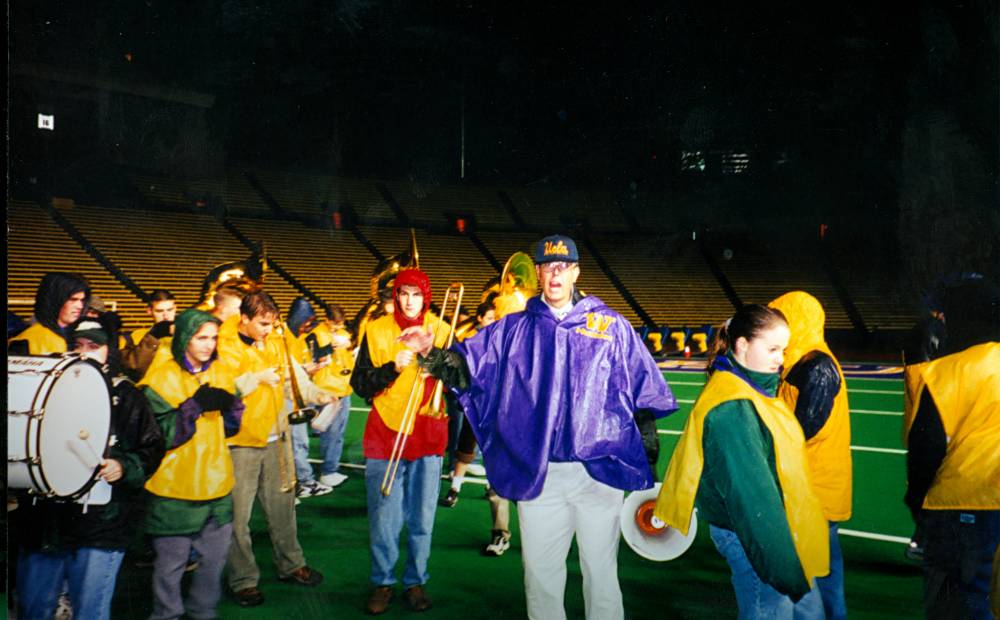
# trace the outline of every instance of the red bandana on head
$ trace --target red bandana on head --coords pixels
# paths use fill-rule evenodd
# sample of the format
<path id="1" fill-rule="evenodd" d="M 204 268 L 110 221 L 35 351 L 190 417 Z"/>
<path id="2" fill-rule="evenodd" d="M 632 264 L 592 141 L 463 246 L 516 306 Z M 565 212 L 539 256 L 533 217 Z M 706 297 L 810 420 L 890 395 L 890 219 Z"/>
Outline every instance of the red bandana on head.
<path id="1" fill-rule="evenodd" d="M 428 276 L 419 269 L 412 268 L 402 270 L 396 275 L 393 287 L 393 297 L 395 305 L 393 316 L 398 326 L 402 329 L 413 326 L 423 324 L 424 315 L 432 300 L 431 288 Z M 420 289 L 424 297 L 424 305 L 417 317 L 410 319 L 403 314 L 399 300 L 399 291 L 402 286 L 414 286 Z"/>

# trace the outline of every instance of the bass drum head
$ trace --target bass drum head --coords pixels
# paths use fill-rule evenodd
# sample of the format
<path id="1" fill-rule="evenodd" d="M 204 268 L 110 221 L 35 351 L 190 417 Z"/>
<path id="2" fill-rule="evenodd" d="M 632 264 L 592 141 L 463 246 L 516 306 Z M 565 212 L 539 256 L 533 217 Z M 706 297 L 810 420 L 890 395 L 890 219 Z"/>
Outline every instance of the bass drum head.
<path id="1" fill-rule="evenodd" d="M 75 360 L 63 369 L 52 385 L 43 404 L 44 410 L 37 438 L 41 472 L 50 491 L 57 497 L 68 497 L 81 494 L 89 488 L 104 456 L 110 436 L 111 412 L 111 398 L 108 381 L 94 362 L 83 360 Z"/>

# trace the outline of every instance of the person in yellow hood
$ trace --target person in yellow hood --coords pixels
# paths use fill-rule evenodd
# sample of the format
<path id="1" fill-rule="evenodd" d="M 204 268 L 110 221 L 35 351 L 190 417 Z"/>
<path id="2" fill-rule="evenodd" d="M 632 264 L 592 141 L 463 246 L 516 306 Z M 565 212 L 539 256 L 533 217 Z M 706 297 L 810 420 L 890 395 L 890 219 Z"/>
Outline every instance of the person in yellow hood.
<path id="1" fill-rule="evenodd" d="M 847 387 L 840 366 L 824 339 L 825 313 L 819 301 L 807 292 L 792 290 L 769 303 L 769 307 L 781 311 L 787 319 L 790 331 L 789 343 L 786 350 L 778 395 L 794 413 L 803 430 L 813 489 L 819 498 L 829 525 L 830 553 L 830 575 L 817 579 L 817 585 L 821 593 L 827 620 L 843 620 L 847 615 L 844 591 L 843 561 L 839 543 L 838 524 L 850 518 L 852 506 L 852 461 L 850 449 L 850 425 Z"/>
<path id="2" fill-rule="evenodd" d="M 150 370 L 139 385 L 150 404 L 165 439 L 167 451 L 159 467 L 144 486 L 150 494 L 145 525 L 156 553 L 153 576 L 154 609 L 151 617 L 158 620 L 179 618 L 184 615 L 201 618 L 216 617 L 216 607 L 221 594 L 221 577 L 231 539 L 233 514 L 231 493 L 234 483 L 232 462 L 225 438 L 236 434 L 240 427 L 244 406 L 236 391 L 234 374 L 223 364 L 218 363 L 216 352 L 218 321 L 207 313 L 192 308 L 180 314 L 175 321 L 175 336 L 171 343 L 172 359 Z M 181 595 L 181 581 L 192 547 L 200 556 L 199 566 L 192 577 L 191 592 L 185 601 Z"/>
<path id="3" fill-rule="evenodd" d="M 943 357 L 907 367 L 904 437 L 907 442 L 907 489 L 904 499 L 924 537 L 924 607 L 927 618 L 990 618 L 989 594 L 993 557 L 1000 543 L 1000 297 L 995 287 L 981 277 L 965 279 L 945 289 L 942 300 L 948 331 Z"/>
<path id="4" fill-rule="evenodd" d="M 809 480 L 803 431 L 784 402 L 776 397 L 784 351 L 789 339 L 789 328 L 781 312 L 761 305 L 746 305 L 718 330 L 708 370 L 710 378 L 694 406 L 667 469 L 654 512 L 657 518 L 686 534 L 696 504 L 700 521 L 709 522 L 711 539 L 730 567 L 741 619 L 824 618 L 823 603 L 814 579 L 828 574 L 828 527 Z"/>

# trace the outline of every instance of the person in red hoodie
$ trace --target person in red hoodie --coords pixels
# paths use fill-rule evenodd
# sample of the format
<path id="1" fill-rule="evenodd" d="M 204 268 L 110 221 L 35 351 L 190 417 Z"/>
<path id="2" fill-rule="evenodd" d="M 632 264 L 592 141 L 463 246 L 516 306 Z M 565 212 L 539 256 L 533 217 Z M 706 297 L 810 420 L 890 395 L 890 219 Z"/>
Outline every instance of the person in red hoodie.
<path id="1" fill-rule="evenodd" d="M 403 576 L 406 603 L 413 611 L 423 611 L 433 606 L 424 589 L 428 576 L 427 565 L 430 554 L 432 531 L 440 483 L 442 457 L 447 441 L 447 416 L 438 417 L 428 410 L 434 379 L 420 377 L 415 352 L 398 339 L 407 327 L 432 325 L 437 320 L 427 311 L 431 302 L 431 288 L 428 276 L 418 269 L 405 269 L 397 274 L 393 288 L 394 312 L 366 323 L 351 383 L 353 390 L 372 404 L 363 438 L 363 448 L 366 461 L 366 482 L 373 588 L 365 608 L 366 614 L 377 615 L 387 610 L 394 595 L 395 567 L 399 554 L 399 539 L 403 524 L 407 525 L 409 554 Z M 383 496 L 381 486 L 398 433 L 409 433 L 390 495 Z M 420 405 L 411 428 L 402 428 L 404 410 L 415 382 Z"/>

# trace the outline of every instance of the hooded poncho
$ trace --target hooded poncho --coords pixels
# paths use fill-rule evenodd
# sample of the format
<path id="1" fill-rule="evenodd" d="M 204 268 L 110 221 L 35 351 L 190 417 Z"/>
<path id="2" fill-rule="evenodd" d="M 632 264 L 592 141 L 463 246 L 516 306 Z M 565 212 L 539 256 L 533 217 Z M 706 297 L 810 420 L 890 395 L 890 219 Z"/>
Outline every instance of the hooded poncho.
<path id="1" fill-rule="evenodd" d="M 563 320 L 558 322 L 539 296 L 529 300 L 525 311 L 512 314 L 453 347 L 465 360 L 471 380 L 467 389 L 456 391 L 481 447 L 490 481 L 499 495 L 514 500 L 529 500 L 540 495 L 550 461 L 581 461 L 592 478 L 615 488 L 630 490 L 649 488 L 654 483 L 633 414 L 638 409 L 649 409 L 660 417 L 676 410 L 676 401 L 656 365 L 631 325 L 594 295 L 581 298 Z"/>

